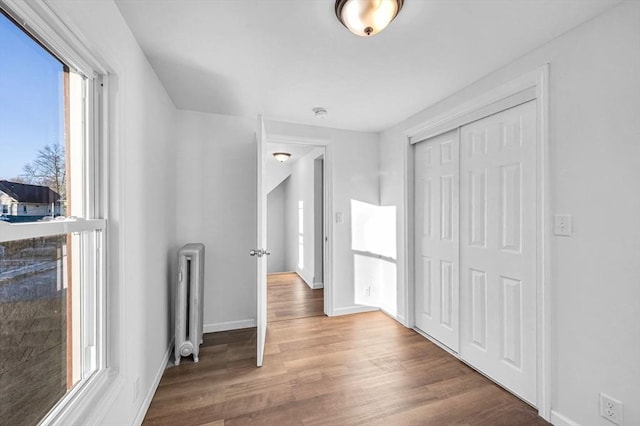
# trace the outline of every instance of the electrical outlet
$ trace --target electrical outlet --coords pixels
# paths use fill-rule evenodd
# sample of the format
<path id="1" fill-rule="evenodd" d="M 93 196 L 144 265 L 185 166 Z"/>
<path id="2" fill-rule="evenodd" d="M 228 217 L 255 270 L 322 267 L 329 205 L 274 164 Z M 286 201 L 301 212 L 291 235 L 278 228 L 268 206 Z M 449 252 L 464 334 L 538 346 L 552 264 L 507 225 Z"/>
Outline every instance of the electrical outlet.
<path id="1" fill-rule="evenodd" d="M 372 287 L 368 286 L 363 289 L 363 295 L 366 296 L 370 296 L 371 294 L 371 288 Z"/>
<path id="2" fill-rule="evenodd" d="M 622 425 L 623 403 L 605 394 L 600 393 L 600 415 L 613 423 L 618 425 Z"/>
<path id="3" fill-rule="evenodd" d="M 571 236 L 573 231 L 572 226 L 572 219 L 571 215 L 567 214 L 556 214 L 554 217 L 554 234 L 558 236 Z"/>

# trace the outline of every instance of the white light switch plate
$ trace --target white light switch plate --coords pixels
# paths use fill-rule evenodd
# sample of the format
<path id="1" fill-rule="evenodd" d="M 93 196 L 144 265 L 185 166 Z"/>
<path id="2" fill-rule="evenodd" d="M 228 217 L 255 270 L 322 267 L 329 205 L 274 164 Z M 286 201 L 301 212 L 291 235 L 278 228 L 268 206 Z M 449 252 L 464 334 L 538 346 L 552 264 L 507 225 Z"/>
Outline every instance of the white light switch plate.
<path id="1" fill-rule="evenodd" d="M 343 213 L 341 212 L 336 212 L 336 219 L 335 219 L 337 224 L 342 224 L 344 220 L 343 217 Z"/>
<path id="2" fill-rule="evenodd" d="M 555 214 L 554 217 L 554 234 L 558 236 L 571 236 L 573 231 L 572 228 L 572 219 L 571 215 L 567 214 Z"/>

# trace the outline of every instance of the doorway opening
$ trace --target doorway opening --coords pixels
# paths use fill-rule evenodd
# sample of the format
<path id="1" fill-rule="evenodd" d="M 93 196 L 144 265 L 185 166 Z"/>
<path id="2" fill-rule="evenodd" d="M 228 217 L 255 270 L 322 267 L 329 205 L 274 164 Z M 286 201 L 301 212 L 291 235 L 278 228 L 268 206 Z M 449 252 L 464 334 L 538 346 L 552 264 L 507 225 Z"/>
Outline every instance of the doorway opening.
<path id="1" fill-rule="evenodd" d="M 267 199 L 267 245 L 271 253 L 267 260 L 267 322 L 325 315 L 324 293 L 325 263 L 325 161 L 325 146 L 303 144 L 266 142 L 265 176 Z M 287 161 L 281 162 L 273 157 L 274 152 L 286 152 L 291 154 Z"/>

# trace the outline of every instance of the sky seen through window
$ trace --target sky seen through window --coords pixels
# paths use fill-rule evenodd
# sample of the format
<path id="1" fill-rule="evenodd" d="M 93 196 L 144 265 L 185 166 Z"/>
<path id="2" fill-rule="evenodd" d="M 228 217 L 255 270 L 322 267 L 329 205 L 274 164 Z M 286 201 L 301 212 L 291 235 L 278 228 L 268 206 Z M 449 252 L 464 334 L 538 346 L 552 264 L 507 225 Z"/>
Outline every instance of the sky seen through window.
<path id="1" fill-rule="evenodd" d="M 36 159 L 38 152 L 46 145 L 64 145 L 63 64 L 35 42 L 4 15 L 0 14 L 0 180 L 11 180 L 22 175 L 24 166 Z"/>

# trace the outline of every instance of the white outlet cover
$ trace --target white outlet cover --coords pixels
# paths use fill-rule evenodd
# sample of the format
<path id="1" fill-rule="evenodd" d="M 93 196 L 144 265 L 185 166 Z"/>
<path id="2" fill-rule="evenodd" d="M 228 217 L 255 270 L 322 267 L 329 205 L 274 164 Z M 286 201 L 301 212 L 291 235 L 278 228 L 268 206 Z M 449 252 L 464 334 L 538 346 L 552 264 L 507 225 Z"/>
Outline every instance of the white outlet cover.
<path id="1" fill-rule="evenodd" d="M 572 219 L 571 215 L 567 214 L 554 214 L 554 234 L 558 236 L 571 236 L 573 232 Z"/>
<path id="2" fill-rule="evenodd" d="M 618 425 L 622 425 L 623 417 L 623 406 L 622 402 L 600 392 L 600 415 L 611 422 Z"/>

